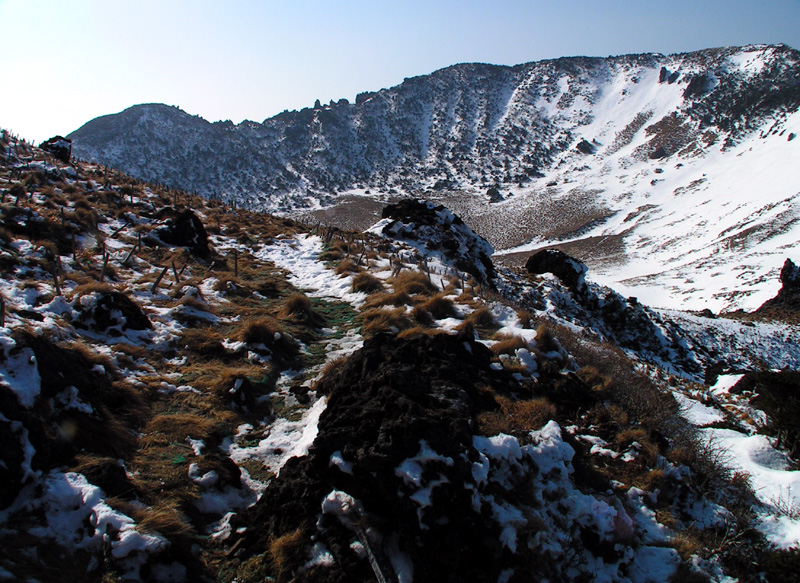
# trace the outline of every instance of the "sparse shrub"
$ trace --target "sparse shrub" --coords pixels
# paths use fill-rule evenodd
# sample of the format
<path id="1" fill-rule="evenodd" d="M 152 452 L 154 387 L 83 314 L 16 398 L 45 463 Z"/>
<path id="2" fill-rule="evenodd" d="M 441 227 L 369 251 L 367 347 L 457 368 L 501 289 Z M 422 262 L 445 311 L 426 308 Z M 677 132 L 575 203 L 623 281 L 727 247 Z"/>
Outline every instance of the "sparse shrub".
<path id="1" fill-rule="evenodd" d="M 383 282 L 379 279 L 368 272 L 359 272 L 353 279 L 351 289 L 355 292 L 361 292 L 371 294 L 378 292 L 382 292 L 384 289 Z"/>

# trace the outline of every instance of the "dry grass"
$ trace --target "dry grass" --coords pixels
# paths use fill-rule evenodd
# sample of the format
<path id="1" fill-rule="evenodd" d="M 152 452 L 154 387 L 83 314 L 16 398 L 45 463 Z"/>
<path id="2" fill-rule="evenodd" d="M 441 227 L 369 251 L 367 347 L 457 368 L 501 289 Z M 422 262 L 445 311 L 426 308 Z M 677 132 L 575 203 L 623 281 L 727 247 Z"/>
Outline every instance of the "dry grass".
<path id="1" fill-rule="evenodd" d="M 433 296 L 418 306 L 421 309 L 426 311 L 432 315 L 434 319 L 442 319 L 450 317 L 456 317 L 457 313 L 453 301 L 446 297 L 442 292 Z"/>
<path id="2" fill-rule="evenodd" d="M 362 330 L 365 335 L 372 335 L 381 332 L 391 331 L 395 333 L 411 327 L 411 322 L 407 316 L 404 308 L 399 307 L 394 309 L 379 308 L 367 309 L 360 314 L 360 318 L 362 322 Z"/>
<path id="3" fill-rule="evenodd" d="M 137 530 L 144 532 L 157 532 L 171 539 L 177 537 L 186 537 L 194 534 L 194 529 L 188 521 L 187 517 L 178 509 L 162 502 L 153 507 L 149 507 L 141 509 L 137 512 L 135 510 L 133 518 L 137 521 Z"/>
<path id="4" fill-rule="evenodd" d="M 465 321 L 472 324 L 475 328 L 482 329 L 497 329 L 499 326 L 488 307 L 484 306 L 483 305 L 469 314 L 465 319 Z"/>
<path id="5" fill-rule="evenodd" d="M 438 288 L 431 282 L 426 274 L 418 271 L 403 271 L 388 280 L 393 287 L 396 293 L 405 293 L 409 295 L 415 295 L 417 294 L 428 295 L 436 292 Z"/>
<path id="6" fill-rule="evenodd" d="M 325 325 L 325 318 L 314 310 L 313 311 L 311 300 L 305 295 L 299 292 L 296 292 L 289 296 L 284 302 L 277 314 L 280 319 L 285 320 L 290 320 L 295 323 L 316 328 L 319 328 Z"/>
<path id="7" fill-rule="evenodd" d="M 409 338 L 417 338 L 423 336 L 429 336 L 429 337 L 448 334 L 448 332 L 440 328 L 431 328 L 423 326 L 414 326 L 400 332 L 397 336 L 402 339 Z"/>
<path id="8" fill-rule="evenodd" d="M 303 528 L 300 527 L 295 530 L 278 537 L 270 536 L 268 544 L 268 553 L 273 566 L 276 579 L 279 583 L 287 580 L 289 566 L 295 564 L 300 561 L 304 560 L 305 542 L 305 533 Z"/>
<path id="9" fill-rule="evenodd" d="M 352 291 L 372 294 L 384 291 L 384 286 L 380 279 L 379 279 L 368 272 L 359 272 L 353 279 L 351 287 Z"/>
<path id="10" fill-rule="evenodd" d="M 384 306 L 393 306 L 397 307 L 407 305 L 413 305 L 415 300 L 407 293 L 403 291 L 396 291 L 394 292 L 380 292 L 372 294 L 366 301 L 364 307 L 367 309 L 372 308 L 376 308 Z"/>
<path id="11" fill-rule="evenodd" d="M 556 407 L 545 398 L 537 398 L 530 400 L 514 401 L 504 396 L 497 396 L 496 400 L 499 406 L 500 411 L 491 411 L 480 413 L 477 419 L 480 432 L 484 435 L 490 436 L 502 433 L 519 436 L 526 434 L 531 431 L 540 429 L 550 420 L 555 418 L 557 413 Z"/>
<path id="12" fill-rule="evenodd" d="M 337 265 L 334 271 L 338 275 L 342 275 L 353 274 L 361 272 L 362 268 L 357 265 L 354 261 L 348 259 L 341 262 Z"/>
<path id="13" fill-rule="evenodd" d="M 154 416 L 144 430 L 145 435 L 142 439 L 142 446 L 147 447 L 175 443 L 184 443 L 187 436 L 196 439 L 205 439 L 217 426 L 216 420 L 208 417 L 190 413 L 175 413 L 173 414 L 163 414 Z"/>
<path id="14" fill-rule="evenodd" d="M 190 351 L 204 359 L 215 360 L 227 358 L 228 354 L 222 343 L 222 338 L 217 332 L 210 328 L 194 328 L 183 331 L 180 342 L 184 349 Z"/>
<path id="15" fill-rule="evenodd" d="M 523 348 L 528 348 L 528 344 L 525 339 L 519 336 L 504 336 L 499 338 L 497 342 L 491 346 L 491 350 L 495 355 L 506 354 L 511 356 L 515 355 L 517 350 Z"/>

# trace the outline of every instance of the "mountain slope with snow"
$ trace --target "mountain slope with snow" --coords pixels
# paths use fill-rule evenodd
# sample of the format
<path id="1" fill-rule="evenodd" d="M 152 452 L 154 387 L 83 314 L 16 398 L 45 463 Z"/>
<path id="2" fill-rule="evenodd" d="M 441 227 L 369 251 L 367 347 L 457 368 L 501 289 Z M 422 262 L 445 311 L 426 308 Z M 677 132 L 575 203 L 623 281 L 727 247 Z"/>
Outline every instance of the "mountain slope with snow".
<path id="1" fill-rule="evenodd" d="M 345 193 L 385 199 L 408 194 L 440 199 L 504 253 L 560 243 L 589 264 L 598 279 L 654 305 L 667 308 L 753 309 L 774 295 L 777 270 L 796 241 L 800 168 L 796 161 L 800 152 L 800 57 L 797 51 L 781 45 L 715 49 L 669 56 L 650 54 L 602 58 L 575 57 L 530 63 L 511 67 L 476 64 L 458 65 L 406 81 L 395 87 L 318 107 L 285 112 L 260 123 L 209 122 L 173 107 L 143 104 L 90 122 L 72 134 L 75 155 L 124 170 L 135 176 L 258 209 L 289 212 L 336 204 Z"/>

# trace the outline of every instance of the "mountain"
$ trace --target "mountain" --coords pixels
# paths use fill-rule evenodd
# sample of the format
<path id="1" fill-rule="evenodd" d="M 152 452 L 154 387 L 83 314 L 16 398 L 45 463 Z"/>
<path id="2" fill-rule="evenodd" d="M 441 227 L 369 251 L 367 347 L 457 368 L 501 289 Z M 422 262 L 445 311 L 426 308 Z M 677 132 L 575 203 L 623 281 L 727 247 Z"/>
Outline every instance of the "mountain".
<path id="1" fill-rule="evenodd" d="M 783 45 L 714 49 L 675 55 L 646 54 L 604 58 L 575 57 L 535 62 L 512 67 L 477 64 L 455 65 L 358 98 L 282 113 L 261 123 L 208 122 L 174 107 L 153 104 L 135 106 L 120 113 L 97 118 L 70 135 L 76 156 L 124 170 L 134 176 L 253 208 L 289 213 L 347 202 L 374 198 L 385 200 L 405 194 L 443 201 L 503 253 L 557 244 L 592 267 L 593 277 L 655 306 L 720 311 L 754 309 L 775 294 L 777 277 L 788 250 L 797 240 L 800 167 L 795 163 L 800 146 L 800 53 Z M 358 227 L 365 228 L 375 215 L 370 213 Z"/>
<path id="2" fill-rule="evenodd" d="M 384 207 L 381 220 L 365 232 L 346 231 L 233 207 L 70 158 L 66 139 L 37 148 L 0 130 L 0 453 L 0 579 L 9 581 L 310 582 L 575 581 L 601 582 L 794 580 L 800 561 L 800 477 L 797 473 L 800 346 L 798 325 L 764 320 L 758 313 L 725 318 L 654 310 L 592 281 L 590 268 L 552 248 L 531 254 L 522 270 L 494 264 L 491 245 L 452 211 L 434 202 L 408 199 Z M 797 321 L 798 268 L 790 260 L 781 274 L 782 291 L 761 315 Z"/>

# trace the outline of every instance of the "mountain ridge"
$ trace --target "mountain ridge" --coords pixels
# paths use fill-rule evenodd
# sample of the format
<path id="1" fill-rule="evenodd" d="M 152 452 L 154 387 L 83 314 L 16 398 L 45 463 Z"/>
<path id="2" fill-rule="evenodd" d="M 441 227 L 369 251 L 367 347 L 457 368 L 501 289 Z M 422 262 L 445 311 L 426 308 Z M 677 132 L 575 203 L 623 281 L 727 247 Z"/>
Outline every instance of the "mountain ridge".
<path id="1" fill-rule="evenodd" d="M 678 55 L 643 54 L 614 57 L 567 57 L 518 65 L 459 64 L 407 80 L 392 88 L 358 95 L 355 105 L 346 100 L 279 114 L 262 122 L 210 122 L 168 106 L 139 106 L 95 120 L 72 134 L 75 155 L 121 169 L 132 175 L 252 208 L 295 215 L 333 207 L 354 196 L 357 201 L 385 201 L 404 196 L 424 196 L 452 208 L 502 253 L 558 244 L 588 263 L 597 280 L 659 307 L 723 310 L 754 309 L 776 293 L 774 281 L 792 243 L 800 214 L 795 136 L 800 134 L 800 53 L 782 44 L 710 49 Z M 366 228 L 379 217 L 366 214 L 359 228 Z M 332 211 L 324 210 L 316 219 L 330 223 Z M 686 242 L 700 235 L 696 248 L 687 247 Z M 732 277 L 705 276 L 732 272 Z M 602 241 L 607 252 L 597 253 Z"/>

